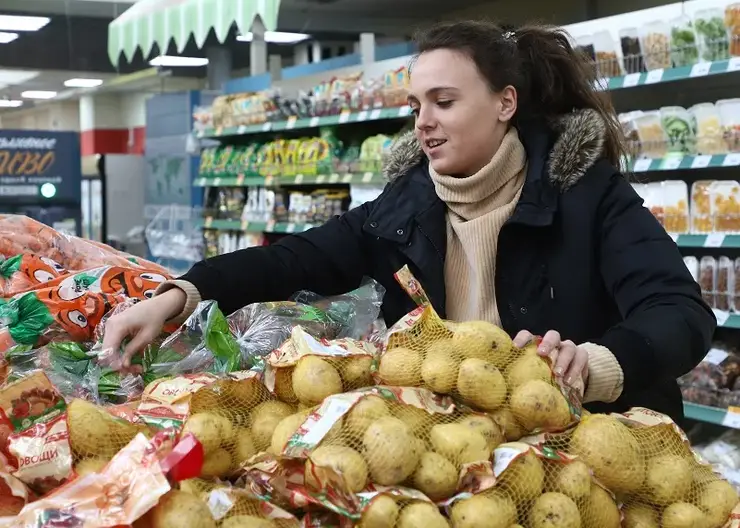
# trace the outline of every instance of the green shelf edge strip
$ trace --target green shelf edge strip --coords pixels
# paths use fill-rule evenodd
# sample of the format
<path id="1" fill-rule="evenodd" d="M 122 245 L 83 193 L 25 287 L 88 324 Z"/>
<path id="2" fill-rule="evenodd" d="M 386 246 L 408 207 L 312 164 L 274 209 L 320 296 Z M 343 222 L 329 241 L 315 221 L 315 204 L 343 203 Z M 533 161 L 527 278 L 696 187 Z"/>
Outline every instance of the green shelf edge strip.
<path id="1" fill-rule="evenodd" d="M 301 175 L 277 177 L 272 177 L 236 175 L 221 176 L 209 175 L 194 179 L 193 187 L 247 187 L 301 185 L 342 184 L 371 184 L 386 183 L 385 177 L 381 174 L 367 172 L 365 173 L 355 173 L 315 175 Z"/>
<path id="2" fill-rule="evenodd" d="M 730 421 L 726 421 L 727 410 L 693 403 L 684 401 L 683 404 L 685 417 L 693 420 L 736 428 L 740 429 L 740 422 Z"/>

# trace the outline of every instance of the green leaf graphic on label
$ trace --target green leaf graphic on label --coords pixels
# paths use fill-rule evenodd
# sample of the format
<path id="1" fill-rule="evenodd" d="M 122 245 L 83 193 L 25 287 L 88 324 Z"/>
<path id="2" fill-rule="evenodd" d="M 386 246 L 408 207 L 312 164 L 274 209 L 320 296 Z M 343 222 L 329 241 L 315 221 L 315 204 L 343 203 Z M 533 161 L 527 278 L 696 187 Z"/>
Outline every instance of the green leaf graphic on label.
<path id="1" fill-rule="evenodd" d="M 54 321 L 47 307 L 32 291 L 0 305 L 0 325 L 7 326 L 11 336 L 16 343 L 30 345 L 34 344 L 38 338 Z"/>
<path id="2" fill-rule="evenodd" d="M 10 278 L 13 273 L 17 272 L 20 268 L 21 263 L 23 255 L 17 255 L 7 259 L 0 263 L 0 275 L 5 278 Z"/>

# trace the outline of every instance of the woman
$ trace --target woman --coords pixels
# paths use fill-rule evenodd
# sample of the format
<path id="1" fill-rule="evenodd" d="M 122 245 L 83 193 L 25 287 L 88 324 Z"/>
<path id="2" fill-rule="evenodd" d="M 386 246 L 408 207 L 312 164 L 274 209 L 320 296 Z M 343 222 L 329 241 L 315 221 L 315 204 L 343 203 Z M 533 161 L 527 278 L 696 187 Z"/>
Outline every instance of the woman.
<path id="1" fill-rule="evenodd" d="M 418 40 L 419 54 L 411 69 L 409 102 L 415 117 L 415 130 L 397 141 L 383 171 L 390 181 L 381 197 L 310 231 L 284 239 L 269 247 L 243 250 L 199 262 L 185 276 L 160 288 L 158 295 L 109 320 L 104 345 L 116 350 L 127 336 L 132 338 L 125 351 L 124 362 L 158 334 L 167 319 L 187 317 L 200 299 L 215 299 L 226 313 L 253 302 L 282 299 L 303 288 L 328 296 L 356 289 L 364 275 L 373 277 L 387 289 L 382 312 L 390 325 L 415 307 L 392 275 L 407 263 L 442 316 L 455 320 L 484 319 L 503 326 L 521 347 L 534 335 L 545 335 L 538 352 L 556 358 L 555 371 L 571 384 L 585 383 L 585 398 L 594 412 L 619 411 L 642 404 L 680 419 L 683 405 L 675 379 L 695 366 L 707 351 L 716 323 L 675 246 L 616 167 L 624 151 L 621 133 L 609 102 L 593 89 L 595 73 L 574 51 L 563 31 L 534 26 L 508 33 L 486 22 L 443 23 L 423 33 Z"/>

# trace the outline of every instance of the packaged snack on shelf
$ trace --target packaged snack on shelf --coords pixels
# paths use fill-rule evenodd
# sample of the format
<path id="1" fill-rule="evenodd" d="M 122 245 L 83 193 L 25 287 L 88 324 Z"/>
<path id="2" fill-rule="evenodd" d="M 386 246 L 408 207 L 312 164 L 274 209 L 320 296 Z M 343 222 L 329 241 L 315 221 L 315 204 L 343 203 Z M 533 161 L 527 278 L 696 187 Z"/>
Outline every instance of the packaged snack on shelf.
<path id="1" fill-rule="evenodd" d="M 693 119 L 691 114 L 685 109 L 681 107 L 674 106 L 670 107 L 662 107 L 660 111 L 661 125 L 667 137 L 668 143 L 668 153 L 687 154 L 694 151 L 696 139 L 694 132 Z"/>
<path id="2" fill-rule="evenodd" d="M 715 307 L 716 303 L 716 278 L 717 262 L 713 257 L 706 256 L 701 258 L 699 266 L 699 282 L 704 300 L 711 307 Z"/>
<path id="3" fill-rule="evenodd" d="M 736 279 L 735 284 L 733 299 L 733 311 L 740 312 L 740 281 Z M 735 274 L 736 278 L 740 276 L 740 258 L 737 258 L 734 263 Z"/>
<path id="4" fill-rule="evenodd" d="M 640 39 L 646 67 L 649 70 L 670 68 L 672 64 L 671 60 L 670 37 L 671 34 L 669 25 L 665 22 L 659 21 L 655 21 L 645 25 L 640 28 Z"/>
<path id="5" fill-rule="evenodd" d="M 693 279 L 697 282 L 699 282 L 699 263 L 697 258 L 693 256 L 689 256 L 682 258 Z"/>
<path id="6" fill-rule="evenodd" d="M 623 59 L 624 68 L 627 74 L 641 73 L 645 71 L 645 67 L 638 29 L 633 27 L 631 28 L 622 28 L 619 32 L 620 42 Z"/>
<path id="7" fill-rule="evenodd" d="M 740 56 L 740 3 L 733 3 L 725 6 L 724 17 L 724 22 L 729 34 L 729 51 L 731 56 Z"/>
<path id="8" fill-rule="evenodd" d="M 720 527 L 725 526 L 738 503 L 738 493 L 731 485 L 713 472 L 712 467 L 704 462 L 693 452 L 683 431 L 666 416 L 643 408 L 634 408 L 623 414 L 585 416 L 573 430 L 561 435 L 549 435 L 544 438 L 544 446 L 576 456 L 591 468 L 596 479 L 620 499 L 626 526 L 635 526 L 639 518 L 651 520 L 654 527 L 661 518 L 661 526 L 707 526 Z"/>
<path id="9" fill-rule="evenodd" d="M 740 375 L 740 357 L 724 344 L 715 342 L 705 357 L 699 365 L 679 379 L 682 389 L 689 388 L 704 392 L 712 397 L 712 400 L 691 398 L 687 401 L 707 405 L 716 405 L 718 395 L 723 391 L 731 389 Z"/>
<path id="10" fill-rule="evenodd" d="M 587 60 L 595 62 L 596 60 L 596 56 L 593 35 L 583 35 L 579 36 L 576 40 L 576 46 L 578 50 L 584 54 Z"/>
<path id="11" fill-rule="evenodd" d="M 522 443 L 510 443 L 499 446 L 494 453 L 495 486 L 475 495 L 463 495 L 455 498 L 445 504 L 453 526 L 465 528 L 508 528 L 522 523 L 527 526 L 538 527 L 551 526 L 601 528 L 619 528 L 621 519 L 620 510 L 614 496 L 593 478 L 591 470 L 583 461 L 564 452 L 545 447 L 537 447 Z M 555 517 L 560 521 L 554 525 L 548 521 Z"/>
<path id="12" fill-rule="evenodd" d="M 393 386 L 423 387 L 441 394 L 448 394 L 472 408 L 491 413 L 514 424 L 522 432 L 562 429 L 577 421 L 580 411 L 579 393 L 552 373 L 550 361 L 535 354 L 537 342 L 533 342 L 522 349 L 516 348 L 506 332 L 493 324 L 481 321 L 472 321 L 456 323 L 442 321 L 432 308 L 422 288 L 405 266 L 395 274 L 398 282 L 420 306 L 389 329 L 383 353 L 380 358 L 375 375 L 378 383 Z"/>
<path id="13" fill-rule="evenodd" d="M 635 122 L 635 118 L 642 115 L 642 111 L 634 111 L 632 112 L 622 113 L 617 116 L 621 127 L 624 133 L 628 156 L 632 161 L 640 157 L 640 140 L 638 131 Z"/>
<path id="14" fill-rule="evenodd" d="M 667 149 L 668 139 L 662 125 L 660 112 L 656 111 L 644 112 L 634 117 L 633 122 L 636 128 L 640 143 L 640 156 L 648 158 L 661 158 L 667 154 Z"/>
<path id="15" fill-rule="evenodd" d="M 713 103 L 700 103 L 688 109 L 694 120 L 694 127 L 696 134 L 695 153 L 701 155 L 707 155 L 724 154 L 728 152 L 727 145 L 724 138 L 720 113 L 718 108 Z"/>
<path id="16" fill-rule="evenodd" d="M 732 306 L 732 300 L 735 284 L 734 264 L 728 257 L 723 256 L 719 258 L 717 270 L 717 281 L 716 308 L 725 311 L 729 311 Z"/>
<path id="17" fill-rule="evenodd" d="M 595 33 L 593 37 L 596 65 L 600 77 L 614 77 L 622 75 L 622 69 L 619 60 L 616 45 L 610 32 L 606 30 Z"/>
<path id="18" fill-rule="evenodd" d="M 700 9 L 693 16 L 694 27 L 698 38 L 699 56 L 702 61 L 712 62 L 713 61 L 725 60 L 729 58 L 729 45 L 728 32 L 724 20 L 724 14 L 721 8 Z"/>
<path id="19" fill-rule="evenodd" d="M 689 232 L 689 227 L 688 187 L 685 182 L 677 180 L 669 180 L 662 182 L 656 182 L 660 187 L 660 193 L 662 200 L 662 206 L 663 224 L 667 232 L 680 234 Z"/>
<path id="20" fill-rule="evenodd" d="M 719 110 L 722 123 L 723 135 L 729 152 L 740 152 L 740 99 L 728 99 L 716 101 L 716 106 Z M 737 44 L 740 46 L 740 39 Z M 737 30 L 740 31 L 740 26 Z"/>
<path id="21" fill-rule="evenodd" d="M 711 186 L 714 180 L 703 180 L 694 182 L 691 187 L 691 202 L 690 206 L 691 218 L 691 232 L 700 234 L 713 232 L 714 227 L 712 219 L 711 200 Z"/>
<path id="22" fill-rule="evenodd" d="M 740 182 L 734 181 L 715 181 L 710 188 L 710 196 L 711 200 L 710 204 L 712 217 L 714 226 L 714 231 L 725 233 L 735 233 L 740 232 Z"/>
<path id="23" fill-rule="evenodd" d="M 674 67 L 686 66 L 696 64 L 699 56 L 696 39 L 696 34 L 691 19 L 685 15 L 674 19 L 670 22 L 671 30 L 671 56 Z"/>

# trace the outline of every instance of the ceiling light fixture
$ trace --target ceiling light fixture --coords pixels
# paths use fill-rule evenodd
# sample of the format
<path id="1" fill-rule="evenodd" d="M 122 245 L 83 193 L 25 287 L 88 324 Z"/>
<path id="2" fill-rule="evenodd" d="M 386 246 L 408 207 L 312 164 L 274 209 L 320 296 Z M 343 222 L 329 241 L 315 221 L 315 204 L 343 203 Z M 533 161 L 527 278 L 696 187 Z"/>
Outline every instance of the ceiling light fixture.
<path id="1" fill-rule="evenodd" d="M 309 34 L 274 31 L 266 31 L 264 35 L 264 40 L 267 42 L 279 44 L 294 44 L 311 38 Z M 251 42 L 253 39 L 253 32 L 248 32 L 244 34 L 236 37 L 238 41 L 245 42 Z"/>
<path id="2" fill-rule="evenodd" d="M 15 108 L 19 107 L 23 105 L 23 101 L 19 100 L 4 99 L 0 99 L 0 108 Z"/>
<path id="3" fill-rule="evenodd" d="M 103 84 L 103 79 L 83 78 L 72 78 L 64 81 L 64 86 L 72 88 L 91 88 L 99 86 Z"/>
<path id="4" fill-rule="evenodd" d="M 0 32 L 0 44 L 6 44 L 11 42 L 17 39 L 19 35 L 17 33 L 7 32 Z"/>
<path id="5" fill-rule="evenodd" d="M 199 67 L 206 66 L 209 62 L 207 58 L 187 57 L 162 55 L 150 61 L 149 65 L 156 67 Z"/>
<path id="6" fill-rule="evenodd" d="M 38 31 L 50 22 L 50 18 L 46 17 L 30 16 L 0 15 L 0 31 Z"/>
<path id="7" fill-rule="evenodd" d="M 27 99 L 43 99 L 41 100 L 50 99 L 56 97 L 57 93 L 56 91 L 30 90 L 29 91 L 25 91 L 21 93 L 21 97 Z"/>

